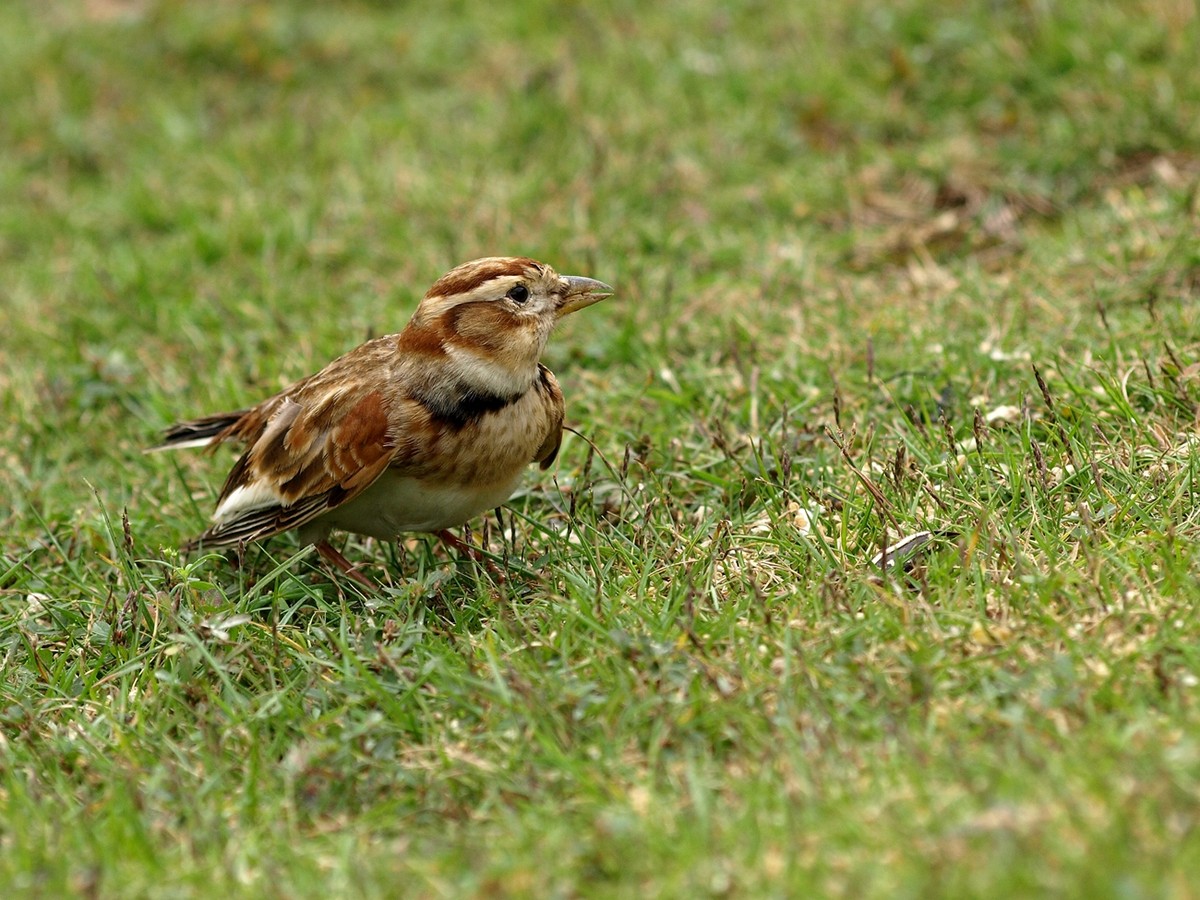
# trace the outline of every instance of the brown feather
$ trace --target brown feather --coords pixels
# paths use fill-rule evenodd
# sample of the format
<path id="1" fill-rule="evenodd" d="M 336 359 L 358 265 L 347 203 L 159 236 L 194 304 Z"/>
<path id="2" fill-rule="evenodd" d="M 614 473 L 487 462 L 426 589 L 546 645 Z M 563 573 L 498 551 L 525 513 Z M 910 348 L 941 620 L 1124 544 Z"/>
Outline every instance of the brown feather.
<path id="1" fill-rule="evenodd" d="M 405 530 L 450 528 L 509 496 L 523 468 L 534 461 L 546 469 L 556 457 L 562 441 L 564 400 L 554 375 L 537 361 L 570 284 L 551 269 L 527 258 L 479 260 L 459 267 L 435 283 L 403 332 L 373 339 L 249 409 L 185 422 L 167 431 L 167 446 L 210 438 L 210 447 L 229 440 L 247 445 L 222 487 L 214 524 L 184 547 L 228 546 L 299 528 L 305 540 L 322 540 L 332 526 L 384 537 Z M 539 291 L 537 305 L 506 299 L 516 280 Z"/>
<path id="2" fill-rule="evenodd" d="M 530 269 L 541 271 L 543 266 L 531 258 L 518 257 L 516 258 L 488 258 L 461 266 L 448 273 L 432 285 L 426 295 L 428 297 L 448 297 L 460 294 L 470 293 L 493 279 L 510 275 L 519 275 Z"/>

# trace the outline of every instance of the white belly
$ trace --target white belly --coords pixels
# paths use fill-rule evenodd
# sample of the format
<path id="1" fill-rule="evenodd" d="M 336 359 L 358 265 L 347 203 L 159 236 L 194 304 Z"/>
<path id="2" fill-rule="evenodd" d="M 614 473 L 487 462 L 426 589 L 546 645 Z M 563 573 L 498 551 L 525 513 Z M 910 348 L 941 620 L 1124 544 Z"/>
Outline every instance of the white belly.
<path id="1" fill-rule="evenodd" d="M 480 488 L 448 485 L 433 485 L 388 470 L 358 497 L 331 511 L 312 524 L 390 540 L 405 532 L 430 532 L 459 526 L 481 513 L 501 505 L 510 497 L 520 480 L 520 471 L 509 481 Z"/>

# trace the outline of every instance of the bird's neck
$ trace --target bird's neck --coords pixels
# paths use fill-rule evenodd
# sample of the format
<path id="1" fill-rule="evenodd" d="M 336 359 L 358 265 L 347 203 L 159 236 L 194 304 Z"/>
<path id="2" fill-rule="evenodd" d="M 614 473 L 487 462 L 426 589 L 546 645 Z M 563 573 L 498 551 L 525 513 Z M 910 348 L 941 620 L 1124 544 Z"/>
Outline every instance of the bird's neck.
<path id="1" fill-rule="evenodd" d="M 437 418 L 462 424 L 485 413 L 496 411 L 520 400 L 533 386 L 539 376 L 537 360 L 514 359 L 472 342 L 414 332 L 411 326 L 400 338 L 401 356 L 410 367 L 406 382 L 410 387 L 411 394 Z"/>
<path id="2" fill-rule="evenodd" d="M 499 358 L 486 349 L 456 342 L 445 344 L 447 381 L 456 384 L 463 393 L 478 396 L 500 397 L 517 399 L 531 388 L 537 376 L 537 359 L 516 361 Z"/>

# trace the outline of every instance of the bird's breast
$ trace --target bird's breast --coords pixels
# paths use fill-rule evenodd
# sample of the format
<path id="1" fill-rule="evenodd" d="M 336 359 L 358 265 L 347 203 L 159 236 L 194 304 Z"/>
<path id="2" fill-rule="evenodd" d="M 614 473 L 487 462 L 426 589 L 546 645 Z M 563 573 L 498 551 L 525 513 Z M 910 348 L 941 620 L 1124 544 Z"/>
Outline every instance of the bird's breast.
<path id="1" fill-rule="evenodd" d="M 372 485 L 355 498 L 320 517 L 323 525 L 389 540 L 404 532 L 440 530 L 459 526 L 479 514 L 503 504 L 515 490 L 523 473 L 552 429 L 560 427 L 562 413 L 561 394 L 538 386 L 516 401 L 499 410 L 484 412 L 464 427 L 450 421 L 429 421 L 419 436 Z"/>
<path id="2" fill-rule="evenodd" d="M 322 517 L 322 523 L 338 529 L 389 540 L 405 532 L 432 532 L 459 526 L 481 513 L 505 503 L 516 487 L 521 475 L 519 469 L 504 482 L 485 485 L 465 485 L 447 481 L 423 480 L 401 474 L 395 470 L 388 470 L 359 496 Z"/>

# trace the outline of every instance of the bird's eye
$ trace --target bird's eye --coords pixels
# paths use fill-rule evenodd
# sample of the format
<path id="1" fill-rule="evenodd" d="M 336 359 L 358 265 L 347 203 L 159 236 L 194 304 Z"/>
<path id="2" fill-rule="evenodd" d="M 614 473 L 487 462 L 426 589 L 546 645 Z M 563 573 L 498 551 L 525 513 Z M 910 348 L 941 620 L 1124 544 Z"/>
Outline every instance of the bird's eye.
<path id="1" fill-rule="evenodd" d="M 506 296 L 510 299 L 519 304 L 523 304 L 528 300 L 529 294 L 528 288 L 522 284 L 517 284 L 509 290 Z"/>

